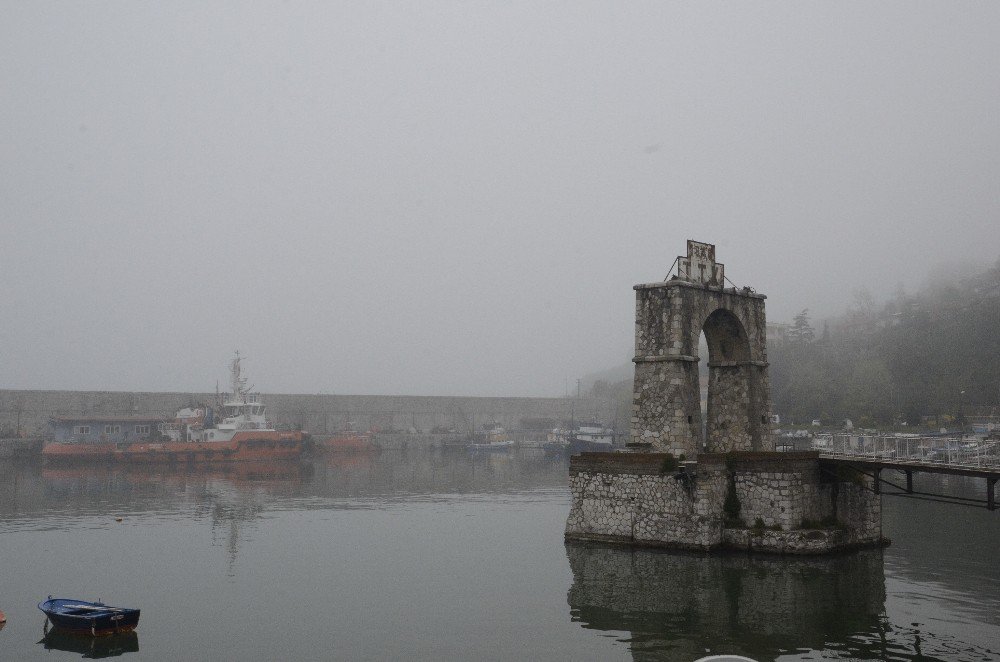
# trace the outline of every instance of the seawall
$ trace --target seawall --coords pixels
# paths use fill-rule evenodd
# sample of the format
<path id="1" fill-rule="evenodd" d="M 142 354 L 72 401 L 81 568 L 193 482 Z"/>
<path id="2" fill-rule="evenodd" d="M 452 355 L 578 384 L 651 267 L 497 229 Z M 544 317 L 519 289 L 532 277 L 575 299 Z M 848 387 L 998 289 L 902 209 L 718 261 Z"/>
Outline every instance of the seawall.
<path id="1" fill-rule="evenodd" d="M 613 406 L 606 400 L 581 398 L 481 397 L 284 394 L 263 394 L 269 417 L 277 426 L 291 428 L 300 427 L 315 434 L 330 433 L 343 430 L 349 422 L 358 430 L 372 429 L 429 431 L 437 427 L 450 428 L 460 433 L 468 433 L 472 428 L 494 420 L 509 429 L 520 429 L 523 419 L 588 420 L 593 417 L 605 422 Z M 0 430 L 20 431 L 24 434 L 47 434 L 49 417 L 56 415 L 117 415 L 152 414 L 170 417 L 180 408 L 201 403 L 210 404 L 215 401 L 215 393 L 17 390 L 0 390 Z"/>

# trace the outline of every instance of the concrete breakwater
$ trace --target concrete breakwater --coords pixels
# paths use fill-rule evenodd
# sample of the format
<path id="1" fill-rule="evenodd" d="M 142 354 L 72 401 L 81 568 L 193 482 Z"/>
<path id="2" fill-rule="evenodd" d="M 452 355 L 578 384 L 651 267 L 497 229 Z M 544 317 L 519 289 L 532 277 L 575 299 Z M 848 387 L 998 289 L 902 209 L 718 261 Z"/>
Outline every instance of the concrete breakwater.
<path id="1" fill-rule="evenodd" d="M 287 394 L 263 394 L 269 417 L 277 427 L 300 428 L 316 434 L 333 433 L 344 429 L 351 423 L 356 430 L 380 429 L 385 430 L 429 432 L 435 428 L 448 428 L 465 435 L 475 427 L 494 421 L 509 429 L 520 429 L 526 419 L 587 420 L 594 418 L 605 421 L 612 406 L 607 400 L 583 398 L 477 397 Z M 36 435 L 48 434 L 48 419 L 52 416 L 83 416 L 153 414 L 169 418 L 180 408 L 200 404 L 212 404 L 215 399 L 215 393 L 0 390 L 0 430 Z"/>

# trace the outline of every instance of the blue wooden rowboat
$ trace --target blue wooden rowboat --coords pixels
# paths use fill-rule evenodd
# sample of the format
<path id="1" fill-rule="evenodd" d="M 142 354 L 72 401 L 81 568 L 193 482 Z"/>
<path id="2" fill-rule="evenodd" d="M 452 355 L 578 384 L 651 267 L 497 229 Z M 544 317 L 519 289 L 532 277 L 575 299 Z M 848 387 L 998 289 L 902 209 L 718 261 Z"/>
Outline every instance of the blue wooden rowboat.
<path id="1" fill-rule="evenodd" d="M 103 603 L 50 597 L 39 604 L 38 608 L 46 614 L 48 620 L 54 627 L 64 631 L 95 636 L 133 631 L 137 626 L 141 610 L 109 606 Z"/>

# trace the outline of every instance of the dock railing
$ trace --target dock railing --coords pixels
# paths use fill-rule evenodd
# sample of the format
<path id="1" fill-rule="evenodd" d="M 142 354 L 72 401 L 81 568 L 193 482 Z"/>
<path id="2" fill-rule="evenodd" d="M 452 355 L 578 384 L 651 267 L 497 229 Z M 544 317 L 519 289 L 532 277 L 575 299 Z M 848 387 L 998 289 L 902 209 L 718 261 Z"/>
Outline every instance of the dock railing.
<path id="1" fill-rule="evenodd" d="M 863 458 L 888 462 L 925 463 L 929 465 L 948 465 L 968 467 L 1000 467 L 1000 442 L 973 437 L 904 437 L 885 435 L 845 434 L 817 434 L 812 441 L 812 448 L 824 455 Z"/>

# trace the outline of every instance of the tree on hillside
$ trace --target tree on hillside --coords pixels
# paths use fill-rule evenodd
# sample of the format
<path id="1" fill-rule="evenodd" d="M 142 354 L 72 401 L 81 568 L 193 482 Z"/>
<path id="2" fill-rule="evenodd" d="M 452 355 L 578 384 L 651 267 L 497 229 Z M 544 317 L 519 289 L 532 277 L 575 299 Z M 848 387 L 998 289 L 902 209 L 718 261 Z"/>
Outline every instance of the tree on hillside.
<path id="1" fill-rule="evenodd" d="M 815 338 L 815 333 L 810 323 L 808 313 L 808 309 L 805 309 L 793 318 L 793 324 L 788 334 L 789 339 L 793 344 L 800 345 L 804 345 L 812 343 Z"/>
<path id="2" fill-rule="evenodd" d="M 853 290 L 853 303 L 847 314 L 856 320 L 861 321 L 870 321 L 875 315 L 876 306 L 874 297 L 868 289 L 864 287 L 860 287 Z"/>

